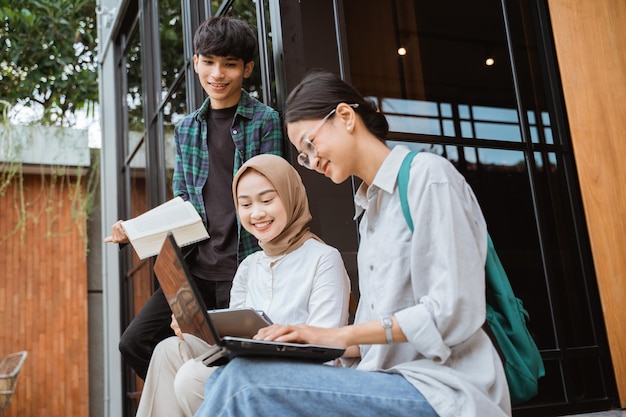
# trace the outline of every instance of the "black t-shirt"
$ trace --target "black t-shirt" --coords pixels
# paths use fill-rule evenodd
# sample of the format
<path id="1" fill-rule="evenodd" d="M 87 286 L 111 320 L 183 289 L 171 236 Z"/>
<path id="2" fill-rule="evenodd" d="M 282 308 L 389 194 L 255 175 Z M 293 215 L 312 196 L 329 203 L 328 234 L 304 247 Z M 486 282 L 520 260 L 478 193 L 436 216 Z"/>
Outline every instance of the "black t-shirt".
<path id="1" fill-rule="evenodd" d="M 203 196 L 207 217 L 208 231 L 210 238 L 198 246 L 198 250 L 193 254 L 194 258 L 190 264 L 191 273 L 196 278 L 214 281 L 232 281 L 237 268 L 238 241 L 236 216 L 232 193 L 232 186 L 235 148 L 230 131 L 236 110 L 236 106 L 226 109 L 211 109 L 207 115 L 208 131 L 209 171 L 207 181 L 203 189 Z"/>

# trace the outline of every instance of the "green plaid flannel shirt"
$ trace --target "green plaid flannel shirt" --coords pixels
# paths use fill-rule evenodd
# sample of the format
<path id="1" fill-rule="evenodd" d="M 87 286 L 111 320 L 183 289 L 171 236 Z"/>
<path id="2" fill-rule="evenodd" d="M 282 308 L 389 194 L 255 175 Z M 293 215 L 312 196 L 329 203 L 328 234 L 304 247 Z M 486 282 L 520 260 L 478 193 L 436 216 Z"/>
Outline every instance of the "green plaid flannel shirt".
<path id="1" fill-rule="evenodd" d="M 207 98 L 200 108 L 193 113 L 188 115 L 178 123 L 175 129 L 176 163 L 173 178 L 173 193 L 192 203 L 200 215 L 206 227 L 207 220 L 202 191 L 205 184 L 208 179 L 209 163 L 207 140 L 207 126 L 206 117 L 210 107 L 210 98 Z M 259 154 L 268 153 L 283 156 L 284 143 L 282 132 L 282 125 L 277 111 L 253 98 L 243 89 L 231 129 L 232 139 L 236 148 L 234 156 L 234 168 L 233 177 L 246 160 Z M 239 263 L 249 254 L 260 249 L 255 238 L 242 228 L 238 218 L 239 249 L 238 259 Z"/>

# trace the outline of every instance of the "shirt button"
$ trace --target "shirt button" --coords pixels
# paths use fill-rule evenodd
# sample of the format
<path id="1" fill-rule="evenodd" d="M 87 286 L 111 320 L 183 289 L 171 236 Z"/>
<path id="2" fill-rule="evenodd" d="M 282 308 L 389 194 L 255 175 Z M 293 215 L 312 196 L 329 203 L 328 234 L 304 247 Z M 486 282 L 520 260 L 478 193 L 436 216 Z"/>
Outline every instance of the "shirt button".
<path id="1" fill-rule="evenodd" d="M 371 307 L 371 309 L 374 310 L 374 305 L 372 302 Z"/>
<path id="2" fill-rule="evenodd" d="M 373 271 L 374 269 L 374 265 L 370 265 L 369 267 L 370 271 Z"/>

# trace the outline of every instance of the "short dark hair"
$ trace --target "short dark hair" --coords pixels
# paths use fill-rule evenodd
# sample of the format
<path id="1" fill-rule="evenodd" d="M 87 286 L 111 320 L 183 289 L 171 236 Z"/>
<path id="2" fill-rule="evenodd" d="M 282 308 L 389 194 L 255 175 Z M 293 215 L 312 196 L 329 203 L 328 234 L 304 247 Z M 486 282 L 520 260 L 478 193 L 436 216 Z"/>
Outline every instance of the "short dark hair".
<path id="1" fill-rule="evenodd" d="M 211 55 L 223 57 L 230 56 L 241 59 L 246 63 L 254 60 L 257 49 L 257 38 L 251 26 L 245 21 L 235 18 L 223 16 L 217 16 L 208 19 L 201 24 L 196 31 L 194 37 L 194 54 L 199 55 L 207 56 Z"/>
<path id="2" fill-rule="evenodd" d="M 286 124 L 304 120 L 320 119 L 329 113 L 340 103 L 358 104 L 354 111 L 360 115 L 365 125 L 369 131 L 382 141 L 386 140 L 389 128 L 388 122 L 383 114 L 379 112 L 375 104 L 371 99 L 363 97 L 355 88 L 344 81 L 338 75 L 322 70 L 312 70 L 303 79 L 290 93 L 286 101 L 285 120 Z"/>

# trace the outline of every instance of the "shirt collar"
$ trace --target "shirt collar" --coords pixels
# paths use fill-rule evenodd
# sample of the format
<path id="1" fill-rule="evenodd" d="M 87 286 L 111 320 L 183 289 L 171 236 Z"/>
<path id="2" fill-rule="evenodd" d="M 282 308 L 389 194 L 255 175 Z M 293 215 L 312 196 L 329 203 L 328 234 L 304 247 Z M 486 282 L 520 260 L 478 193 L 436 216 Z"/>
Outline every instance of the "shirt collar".
<path id="1" fill-rule="evenodd" d="M 371 185 L 367 186 L 364 182 L 360 185 L 354 197 L 355 205 L 355 214 L 354 219 L 356 219 L 368 208 L 368 200 L 373 194 L 379 190 L 392 194 L 395 188 L 400 167 L 405 156 L 409 153 L 409 149 L 403 145 L 399 145 L 394 147 L 384 160 L 375 177 Z"/>
<path id="2" fill-rule="evenodd" d="M 252 119 L 254 111 L 254 104 L 253 100 L 243 88 L 241 91 L 241 97 L 239 101 L 235 115 L 235 120 L 239 116 L 244 117 L 248 119 Z M 210 108 L 210 97 L 207 97 L 199 109 L 195 112 L 194 117 L 197 122 L 201 122 L 206 120 L 207 113 Z"/>

